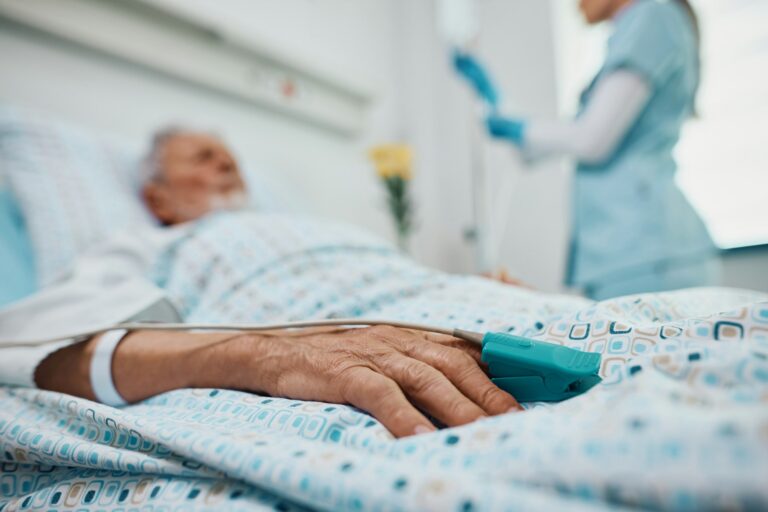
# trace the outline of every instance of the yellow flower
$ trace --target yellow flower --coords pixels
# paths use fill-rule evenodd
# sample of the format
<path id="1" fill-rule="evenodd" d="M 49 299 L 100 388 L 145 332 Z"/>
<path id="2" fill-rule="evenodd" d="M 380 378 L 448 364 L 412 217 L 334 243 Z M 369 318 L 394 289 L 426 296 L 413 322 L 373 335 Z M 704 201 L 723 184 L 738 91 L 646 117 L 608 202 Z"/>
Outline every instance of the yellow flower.
<path id="1" fill-rule="evenodd" d="M 410 180 L 412 176 L 412 153 L 409 146 L 402 144 L 384 144 L 375 146 L 369 151 L 369 155 L 375 166 L 378 175 L 383 179 L 394 177 L 399 177 L 405 180 Z"/>

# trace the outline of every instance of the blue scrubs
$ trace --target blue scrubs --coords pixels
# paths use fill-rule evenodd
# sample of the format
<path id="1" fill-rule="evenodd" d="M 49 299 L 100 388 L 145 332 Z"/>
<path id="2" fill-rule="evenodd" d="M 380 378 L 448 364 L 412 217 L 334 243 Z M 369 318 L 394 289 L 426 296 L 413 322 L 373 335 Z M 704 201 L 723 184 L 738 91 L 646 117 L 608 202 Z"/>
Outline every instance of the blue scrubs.
<path id="1" fill-rule="evenodd" d="M 692 100 L 698 85 L 698 62 L 695 36 L 688 14 L 674 1 L 636 0 L 620 13 L 615 21 L 615 31 L 609 40 L 605 64 L 581 98 L 582 109 L 588 102 L 599 79 L 618 69 L 626 69 L 640 73 L 653 89 L 648 103 L 614 154 L 606 161 L 597 165 L 579 164 L 575 177 L 574 222 L 568 283 L 584 288 L 587 294 L 597 299 L 624 294 L 710 284 L 716 276 L 716 249 L 703 223 L 675 184 L 676 165 L 672 153 L 678 140 L 683 122 L 692 115 Z"/>

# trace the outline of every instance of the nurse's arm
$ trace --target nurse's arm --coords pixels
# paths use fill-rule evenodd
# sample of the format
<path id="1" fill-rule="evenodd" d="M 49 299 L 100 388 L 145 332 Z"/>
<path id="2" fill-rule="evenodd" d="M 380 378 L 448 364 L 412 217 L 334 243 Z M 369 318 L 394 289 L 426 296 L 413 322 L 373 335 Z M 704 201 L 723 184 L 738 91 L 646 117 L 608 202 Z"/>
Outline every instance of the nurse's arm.
<path id="1" fill-rule="evenodd" d="M 565 155 L 585 164 L 599 164 L 611 158 L 644 109 L 652 93 L 651 86 L 645 77 L 634 71 L 623 69 L 618 69 L 599 80 L 589 102 L 580 116 L 574 120 L 564 121 L 543 121 L 532 120 L 526 125 L 524 139 L 524 153 L 530 159 L 536 159 L 547 156 Z"/>

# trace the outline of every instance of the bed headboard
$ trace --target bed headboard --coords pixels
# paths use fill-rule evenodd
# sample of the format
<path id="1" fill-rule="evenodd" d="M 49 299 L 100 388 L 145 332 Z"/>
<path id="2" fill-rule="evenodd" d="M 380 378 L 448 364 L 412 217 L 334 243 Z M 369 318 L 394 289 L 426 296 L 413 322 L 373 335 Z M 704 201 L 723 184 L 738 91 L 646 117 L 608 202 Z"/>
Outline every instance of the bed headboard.
<path id="1" fill-rule="evenodd" d="M 351 221 L 382 233 L 390 232 L 378 185 L 365 157 L 367 113 L 375 97 L 374 89 L 354 78 L 333 74 L 252 35 L 229 33 L 229 29 L 192 16 L 160 0 L 0 0 L 0 102 L 37 109 L 120 140 L 123 146 L 135 146 L 138 153 L 145 146 L 150 132 L 172 123 L 216 131 L 229 142 L 248 171 L 263 175 L 283 189 L 290 191 L 299 210 Z"/>

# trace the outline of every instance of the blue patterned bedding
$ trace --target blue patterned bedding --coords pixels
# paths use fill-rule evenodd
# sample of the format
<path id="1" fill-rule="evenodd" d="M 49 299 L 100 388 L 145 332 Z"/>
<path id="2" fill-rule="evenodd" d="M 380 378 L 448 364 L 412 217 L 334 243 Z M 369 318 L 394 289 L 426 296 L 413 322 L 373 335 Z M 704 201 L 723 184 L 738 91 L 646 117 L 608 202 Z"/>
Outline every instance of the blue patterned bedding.
<path id="1" fill-rule="evenodd" d="M 596 304 L 574 297 L 552 296 L 472 277 L 446 275 L 417 265 L 394 252 L 387 244 L 345 227 L 282 217 L 223 215 L 208 220 L 167 250 L 153 274 L 188 321 L 264 321 L 351 316 L 374 316 L 480 330 L 504 330 L 603 354 L 603 383 L 580 397 L 555 405 L 529 404 L 526 412 L 494 417 L 462 427 L 396 441 L 369 415 L 349 406 L 291 400 L 224 390 L 177 390 L 119 410 L 62 394 L 19 388 L 0 387 L 0 510 L 32 509 L 241 510 L 596 510 L 640 507 L 675 510 L 766 509 L 768 500 L 768 296 L 728 289 L 703 289 L 620 298 Z"/>

